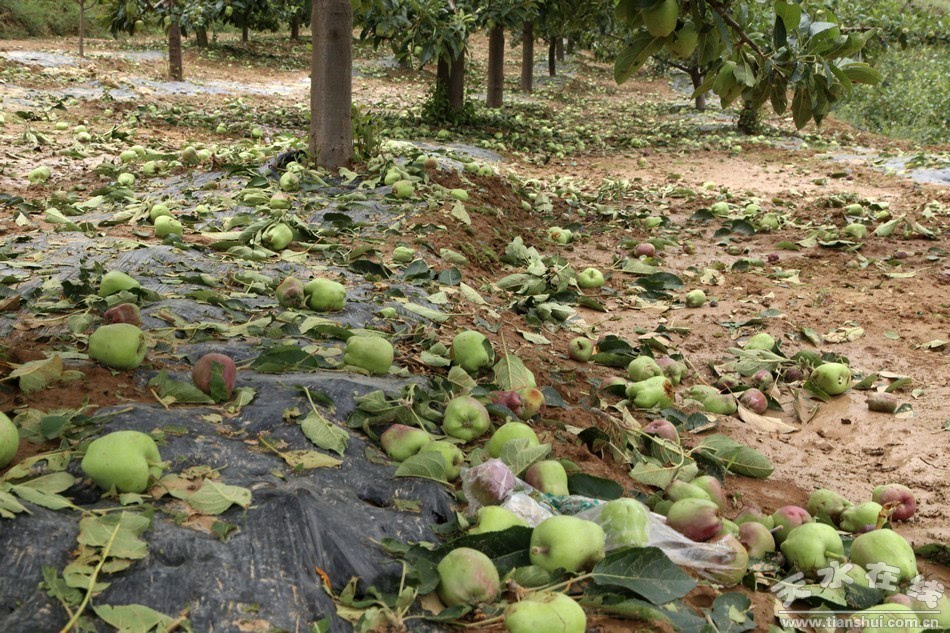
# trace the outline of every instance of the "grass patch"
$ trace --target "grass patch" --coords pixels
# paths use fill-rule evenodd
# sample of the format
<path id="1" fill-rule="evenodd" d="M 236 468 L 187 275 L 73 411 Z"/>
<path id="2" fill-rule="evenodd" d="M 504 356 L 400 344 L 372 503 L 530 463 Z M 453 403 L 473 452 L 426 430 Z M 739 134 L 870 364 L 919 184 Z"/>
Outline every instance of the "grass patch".
<path id="1" fill-rule="evenodd" d="M 77 35 L 79 30 L 79 5 L 71 0 L 0 0 L 0 39 L 31 37 Z M 104 36 L 108 33 L 100 21 L 102 10 L 99 5 L 86 12 L 86 24 L 87 36 L 94 37 Z"/>

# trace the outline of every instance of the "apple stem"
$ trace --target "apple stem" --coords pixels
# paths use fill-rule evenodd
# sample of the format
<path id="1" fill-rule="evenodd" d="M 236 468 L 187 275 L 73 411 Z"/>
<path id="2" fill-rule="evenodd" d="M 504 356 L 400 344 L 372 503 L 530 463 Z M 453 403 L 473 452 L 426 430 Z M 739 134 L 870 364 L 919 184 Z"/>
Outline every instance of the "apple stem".
<path id="1" fill-rule="evenodd" d="M 827 551 L 825 553 L 826 558 L 827 558 L 841 562 L 846 561 L 847 557 L 833 552 Z"/>

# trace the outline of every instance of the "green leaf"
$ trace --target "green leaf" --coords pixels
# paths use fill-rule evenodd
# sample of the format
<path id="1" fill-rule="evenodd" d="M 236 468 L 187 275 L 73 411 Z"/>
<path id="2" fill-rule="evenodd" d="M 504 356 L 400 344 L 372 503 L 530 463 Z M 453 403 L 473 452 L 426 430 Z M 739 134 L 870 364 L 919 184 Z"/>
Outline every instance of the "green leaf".
<path id="1" fill-rule="evenodd" d="M 395 477 L 415 477 L 428 479 L 443 483 L 447 483 L 446 466 L 444 458 L 440 453 L 434 452 L 428 452 L 424 453 L 418 453 L 406 459 L 400 464 L 395 473 Z"/>
<path id="2" fill-rule="evenodd" d="M 495 383 L 503 390 L 510 391 L 532 386 L 534 383 L 531 373 L 526 367 L 521 359 L 513 354 L 504 354 L 496 364 L 493 369 L 495 376 Z"/>
<path id="3" fill-rule="evenodd" d="M 25 395 L 44 389 L 50 384 L 59 380 L 63 373 L 63 361 L 59 355 L 54 355 L 50 358 L 27 362 L 19 366 L 7 376 L 7 379 L 19 379 L 19 388 Z"/>
<path id="4" fill-rule="evenodd" d="M 251 491 L 246 488 L 220 483 L 206 478 L 200 489 L 184 498 L 194 508 L 202 513 L 216 515 L 224 512 L 234 504 L 246 509 L 250 505 L 252 497 Z"/>
<path id="5" fill-rule="evenodd" d="M 441 323 L 446 321 L 449 319 L 449 315 L 437 310 L 423 306 L 410 302 L 404 302 L 402 307 L 411 312 L 435 322 Z"/>
<path id="6" fill-rule="evenodd" d="M 293 450 L 291 451 L 282 451 L 280 455 L 288 465 L 295 469 L 306 470 L 318 468 L 332 468 L 339 467 L 342 463 L 342 461 L 325 454 L 311 450 Z"/>
<path id="7" fill-rule="evenodd" d="M 619 85 L 624 83 L 646 63 L 650 56 L 662 48 L 664 38 L 655 37 L 643 30 L 619 53 L 615 61 L 614 74 L 615 81 Z"/>
<path id="8" fill-rule="evenodd" d="M 792 112 L 793 120 L 797 129 L 802 129 L 812 117 L 812 109 L 811 100 L 807 86 L 801 82 L 796 88 L 794 93 L 792 105 Z"/>
<path id="9" fill-rule="evenodd" d="M 328 421 L 317 410 L 313 410 L 299 423 L 305 436 L 315 445 L 326 450 L 334 451 L 343 457 L 349 438 L 349 433 L 344 429 Z"/>
<path id="10" fill-rule="evenodd" d="M 750 447 L 742 445 L 731 438 L 720 434 L 715 434 L 704 439 L 696 449 L 703 455 L 732 473 L 757 478 L 766 478 L 773 472 L 774 467 L 768 459 Z"/>
<path id="11" fill-rule="evenodd" d="M 148 387 L 156 392 L 161 400 L 167 404 L 211 404 L 215 402 L 209 395 L 204 393 L 193 384 L 175 380 L 168 375 L 167 371 L 163 370 L 148 382 Z"/>
<path id="12" fill-rule="evenodd" d="M 523 472 L 533 464 L 545 458 L 551 450 L 551 444 L 531 445 L 527 438 L 519 438 L 508 441 L 504 444 L 499 455 L 499 459 L 507 465 L 513 473 L 517 475 Z"/>
<path id="13" fill-rule="evenodd" d="M 118 606 L 102 605 L 92 607 L 98 617 L 111 626 L 117 629 L 119 633 L 150 633 L 157 629 L 159 633 L 163 632 L 175 619 L 143 605 L 134 604 Z"/>
<path id="14" fill-rule="evenodd" d="M 576 473 L 568 476 L 568 485 L 570 494 L 599 499 L 608 500 L 612 500 L 617 499 L 623 496 L 624 490 L 623 486 L 612 480 L 599 477 L 585 473 Z"/>
<path id="15" fill-rule="evenodd" d="M 697 583 L 677 566 L 658 548 L 649 547 L 645 548 L 627 548 L 611 554 L 597 564 L 592 571 L 594 584 L 605 586 L 619 586 L 634 592 L 654 604 L 660 605 L 685 596 L 696 587 Z"/>
<path id="16" fill-rule="evenodd" d="M 852 82 L 857 83 L 871 85 L 875 85 L 881 82 L 883 78 L 879 71 L 878 71 L 866 63 L 860 62 L 851 62 L 840 67 L 843 72 Z"/>

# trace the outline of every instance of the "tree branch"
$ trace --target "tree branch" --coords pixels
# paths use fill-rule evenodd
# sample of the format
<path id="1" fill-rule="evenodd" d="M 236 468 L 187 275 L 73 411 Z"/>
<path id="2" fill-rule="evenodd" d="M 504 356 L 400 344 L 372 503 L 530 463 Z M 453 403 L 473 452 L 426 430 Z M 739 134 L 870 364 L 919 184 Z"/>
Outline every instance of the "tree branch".
<path id="1" fill-rule="evenodd" d="M 730 28 L 732 28 L 738 36 L 741 41 L 749 46 L 759 57 L 764 58 L 766 57 L 765 53 L 748 37 L 741 26 L 728 14 L 724 5 L 715 0 L 705 0 Z"/>
<path id="2" fill-rule="evenodd" d="M 661 63 L 689 74 L 690 70 L 689 67 L 683 65 L 672 61 L 657 57 L 655 59 Z"/>

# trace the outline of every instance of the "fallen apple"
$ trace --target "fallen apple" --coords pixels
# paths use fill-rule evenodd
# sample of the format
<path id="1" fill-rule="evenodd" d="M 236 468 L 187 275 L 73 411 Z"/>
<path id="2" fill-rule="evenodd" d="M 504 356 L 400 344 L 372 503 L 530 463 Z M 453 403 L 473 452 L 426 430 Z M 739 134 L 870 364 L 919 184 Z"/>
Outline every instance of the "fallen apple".
<path id="1" fill-rule="evenodd" d="M 415 257 L 415 253 L 414 249 L 402 246 L 398 246 L 393 249 L 392 256 L 393 261 L 397 263 L 410 263 Z"/>
<path id="2" fill-rule="evenodd" d="M 300 178 L 298 174 L 294 172 L 288 171 L 281 175 L 279 182 L 279 189 L 284 192 L 294 192 L 300 189 Z"/>
<path id="3" fill-rule="evenodd" d="M 751 388 L 742 392 L 739 398 L 739 404 L 757 414 L 764 414 L 768 408 L 768 401 L 765 395 L 758 388 Z"/>
<path id="4" fill-rule="evenodd" d="M 374 375 L 384 375 L 388 373 L 394 358 L 394 349 L 391 343 L 383 337 L 369 334 L 351 336 L 347 339 L 344 351 L 343 360 L 344 364 L 363 369 Z"/>
<path id="5" fill-rule="evenodd" d="M 937 598 L 935 607 L 918 599 L 913 600 L 912 606 L 918 613 L 924 611 L 931 611 L 923 619 L 936 621 L 936 630 L 945 631 L 950 630 L 950 594 L 944 593 L 941 597 Z M 932 612 L 937 610 L 937 614 Z"/>
<path id="6" fill-rule="evenodd" d="M 693 486 L 698 488 L 706 493 L 709 499 L 716 503 L 722 513 L 728 509 L 728 503 L 724 492 L 720 480 L 710 475 L 704 475 L 692 479 L 689 483 Z"/>
<path id="7" fill-rule="evenodd" d="M 665 419 L 660 418 L 652 421 L 643 427 L 642 431 L 646 434 L 662 438 L 675 444 L 679 444 L 680 440 L 677 429 L 672 423 Z"/>
<path id="8" fill-rule="evenodd" d="M 719 508 L 715 503 L 707 499 L 695 498 L 685 498 L 672 504 L 667 513 L 667 519 L 668 525 L 688 538 L 695 541 L 706 541 L 718 534 L 722 527 L 722 523 Z"/>
<path id="9" fill-rule="evenodd" d="M 508 496 L 514 488 L 516 483 L 516 477 L 504 462 L 498 459 L 490 459 L 470 469 L 467 474 L 468 486 L 466 493 L 470 501 L 486 506 L 501 504 Z"/>
<path id="10" fill-rule="evenodd" d="M 517 391 L 497 391 L 492 393 L 492 403 L 506 408 L 517 417 L 520 419 L 522 415 L 523 403 L 521 397 Z M 507 420 L 510 416 L 505 414 L 500 416 Z"/>
<path id="11" fill-rule="evenodd" d="M 577 275 L 577 280 L 578 286 L 583 289 L 589 289 L 600 288 L 604 285 L 605 281 L 603 274 L 598 270 L 594 268 L 587 268 Z"/>
<path id="12" fill-rule="evenodd" d="M 306 297 L 303 284 L 299 280 L 292 276 L 287 276 L 276 288 L 275 293 L 279 304 L 283 307 L 302 307 L 306 301 Z"/>
<path id="13" fill-rule="evenodd" d="M 347 291 L 344 285 L 338 282 L 322 278 L 318 278 L 307 283 L 304 287 L 304 292 L 308 299 L 308 304 L 311 309 L 320 312 L 339 311 L 344 309 L 346 302 Z"/>
<path id="14" fill-rule="evenodd" d="M 228 356 L 218 353 L 208 353 L 199 358 L 195 363 L 192 370 L 192 380 L 195 386 L 203 392 L 209 395 L 218 402 L 223 402 L 229 400 L 233 392 L 237 374 L 237 368 L 233 360 Z"/>
<path id="15" fill-rule="evenodd" d="M 522 422 L 511 421 L 504 424 L 495 431 L 487 444 L 487 449 L 490 456 L 496 458 L 500 456 L 503 446 L 508 442 L 515 439 L 527 439 L 530 446 L 537 446 L 540 442 L 534 430 L 528 425 Z"/>
<path id="16" fill-rule="evenodd" d="M 765 332 L 761 332 L 750 337 L 745 344 L 744 349 L 749 350 L 771 350 L 774 348 L 776 341 L 771 335 Z"/>
<path id="17" fill-rule="evenodd" d="M 100 281 L 98 293 L 100 297 L 107 297 L 120 292 L 138 288 L 140 287 L 140 283 L 136 280 L 125 273 L 120 271 L 109 271 L 104 274 Z"/>
<path id="18" fill-rule="evenodd" d="M 159 217 L 168 216 L 173 216 L 167 204 L 163 203 L 157 203 L 150 208 L 149 215 L 149 219 L 153 224 Z"/>
<path id="19" fill-rule="evenodd" d="M 528 468 L 525 474 L 525 482 L 540 492 L 554 496 L 564 497 L 569 496 L 568 481 L 568 476 L 562 464 L 555 460 L 544 460 L 534 464 Z"/>
<path id="20" fill-rule="evenodd" d="M 136 304 L 130 303 L 121 303 L 106 310 L 103 314 L 103 319 L 107 324 L 120 323 L 127 323 L 137 326 L 141 326 L 141 320 L 140 309 Z"/>
<path id="21" fill-rule="evenodd" d="M 569 229 L 564 229 L 558 226 L 553 226 L 548 229 L 547 234 L 549 240 L 555 243 L 562 245 L 569 243 L 572 238 L 572 233 Z"/>
<path id="22" fill-rule="evenodd" d="M 494 351 L 491 344 L 485 336 L 478 332 L 470 330 L 466 330 L 456 335 L 453 340 L 451 347 L 451 358 L 464 370 L 470 374 L 476 374 L 491 367 L 494 361 Z"/>
<path id="23" fill-rule="evenodd" d="M 411 427 L 398 423 L 392 425 L 380 435 L 380 443 L 385 453 L 392 459 L 400 462 L 418 453 L 421 448 L 432 441 L 428 433 L 421 428 Z"/>
<path id="24" fill-rule="evenodd" d="M 674 502 L 689 498 L 711 500 L 707 492 L 701 488 L 690 483 L 675 478 L 665 490 L 665 494 L 667 498 Z"/>
<path id="25" fill-rule="evenodd" d="M 821 523 L 814 522 L 803 524 L 791 530 L 781 544 L 781 551 L 790 564 L 809 577 L 817 577 L 819 571 L 827 568 L 832 560 L 844 560 L 844 547 L 840 536 L 834 527 Z"/>
<path id="26" fill-rule="evenodd" d="M 523 420 L 527 420 L 533 418 L 541 411 L 545 404 L 545 397 L 542 391 L 534 387 L 527 387 L 516 390 L 522 402 L 521 410 L 519 417 Z"/>
<path id="27" fill-rule="evenodd" d="M 823 514 L 836 523 L 844 510 L 852 505 L 851 502 L 838 493 L 827 489 L 819 489 L 811 493 L 807 502 L 806 508 L 810 515 L 814 517 L 819 517 Z"/>
<path id="28" fill-rule="evenodd" d="M 96 485 L 105 490 L 115 489 L 121 493 L 144 493 L 148 488 L 150 479 L 159 479 L 166 465 L 162 462 L 157 446 L 151 436 L 137 431 L 125 430 L 110 433 L 91 442 L 88 446 L 81 462 L 81 467 L 85 475 L 92 479 Z"/>
<path id="29" fill-rule="evenodd" d="M 739 534 L 738 538 L 745 548 L 751 558 L 760 559 L 764 558 L 767 554 L 776 551 L 776 545 L 773 537 L 769 529 L 763 524 L 753 521 L 749 521 L 739 525 Z"/>
<path id="30" fill-rule="evenodd" d="M 588 362 L 594 354 L 594 342 L 585 337 L 576 337 L 569 342 L 568 349 L 568 356 L 573 360 L 584 363 Z"/>
<path id="31" fill-rule="evenodd" d="M 20 441 L 19 431 L 13 422 L 2 412 L 0 412 L 0 468 L 4 468 L 12 462 L 18 450 Z"/>
<path id="32" fill-rule="evenodd" d="M 850 368 L 842 363 L 825 363 L 815 368 L 811 374 L 809 380 L 825 393 L 829 395 L 838 395 L 843 393 L 850 388 L 852 378 Z"/>
<path id="33" fill-rule="evenodd" d="M 285 223 L 281 222 L 273 225 L 266 229 L 262 235 L 263 242 L 272 250 L 277 251 L 281 251 L 288 247 L 294 240 L 294 233 L 290 226 Z"/>
<path id="34" fill-rule="evenodd" d="M 596 523 L 570 515 L 555 515 L 544 520 L 533 530 L 530 541 L 529 556 L 532 564 L 551 572 L 561 568 L 573 573 L 588 571 L 604 557 L 605 539 L 604 530 Z"/>
<path id="35" fill-rule="evenodd" d="M 458 396 L 449 401 L 445 410 L 442 425 L 443 431 L 448 435 L 467 442 L 475 439 L 485 434 L 491 426 L 489 413 L 482 403 L 470 396 Z"/>
<path id="36" fill-rule="evenodd" d="M 419 454 L 434 453 L 441 455 L 445 466 L 446 481 L 452 482 L 460 476 L 461 467 L 465 460 L 465 456 L 455 444 L 442 440 L 425 443 L 419 450 Z"/>
<path id="37" fill-rule="evenodd" d="M 676 360 L 668 356 L 662 356 L 655 359 L 658 366 L 662 369 L 663 373 L 670 381 L 675 386 L 679 385 L 686 374 L 688 370 L 686 364 Z"/>
<path id="38" fill-rule="evenodd" d="M 135 369 L 143 362 L 147 352 L 147 345 L 144 334 L 137 326 L 127 323 L 116 323 L 101 326 L 89 336 L 87 353 L 91 359 L 98 361 L 108 367 L 116 369 Z"/>
<path id="39" fill-rule="evenodd" d="M 449 191 L 450 196 L 454 199 L 460 201 L 464 202 L 469 200 L 469 196 L 468 192 L 464 189 L 456 188 Z"/>
<path id="40" fill-rule="evenodd" d="M 811 516 L 804 508 L 789 505 L 780 508 L 772 514 L 772 518 L 774 526 L 773 533 L 776 543 L 780 545 L 794 528 L 813 521 Z"/>
<path id="41" fill-rule="evenodd" d="M 685 295 L 685 304 L 687 308 L 698 308 L 704 305 L 706 301 L 706 296 L 704 291 L 700 289 L 696 289 L 689 292 Z"/>
<path id="42" fill-rule="evenodd" d="M 596 520 L 605 533 L 606 549 L 611 550 L 622 547 L 645 547 L 649 539 L 649 510 L 637 500 L 628 498 L 620 498 L 609 501 L 602 506 Z"/>
<path id="43" fill-rule="evenodd" d="M 406 199 L 411 197 L 415 192 L 415 188 L 412 182 L 408 180 L 399 180 L 392 185 L 392 192 L 398 199 Z"/>
<path id="44" fill-rule="evenodd" d="M 722 527 L 717 535 L 714 539 L 726 535 L 730 535 L 734 536 L 738 538 L 739 532 L 739 526 L 729 519 L 723 518 L 722 521 Z"/>
<path id="45" fill-rule="evenodd" d="M 183 226 L 181 222 L 169 216 L 160 216 L 154 223 L 154 229 L 156 237 L 165 237 L 169 235 L 177 235 L 181 236 L 183 233 Z"/>
<path id="46" fill-rule="evenodd" d="M 892 483 L 875 487 L 872 494 L 873 501 L 891 509 L 890 520 L 895 521 L 907 521 L 915 514 L 916 508 L 916 501 L 913 493 L 908 487 L 896 483 Z"/>
<path id="47" fill-rule="evenodd" d="M 43 165 L 35 168 L 27 173 L 27 178 L 31 184 L 40 184 L 51 178 L 51 169 L 47 166 Z"/>
<path id="48" fill-rule="evenodd" d="M 636 407 L 644 409 L 657 408 L 663 408 L 671 406 L 673 401 L 673 389 L 672 384 L 665 376 L 661 375 L 642 381 L 631 383 L 627 386 L 625 393 L 627 398 L 633 401 Z"/>
<path id="49" fill-rule="evenodd" d="M 706 573 L 713 581 L 726 587 L 731 587 L 740 583 L 748 571 L 749 555 L 746 549 L 734 534 L 726 534 L 714 538 L 710 542 L 729 549 L 730 552 L 726 560 L 718 563 L 718 565 L 706 568 Z"/>
<path id="50" fill-rule="evenodd" d="M 125 172 L 118 175 L 116 181 L 118 185 L 125 187 L 130 187 L 134 185 L 135 181 L 135 177 L 133 174 Z"/>
<path id="51" fill-rule="evenodd" d="M 867 532 L 876 528 L 879 516 L 883 508 L 882 504 L 871 501 L 849 506 L 842 511 L 839 518 L 838 525 L 842 530 L 853 533 L 858 533 Z"/>
<path id="52" fill-rule="evenodd" d="M 653 358 L 649 356 L 639 356 L 628 364 L 627 369 L 628 376 L 632 381 L 637 382 L 644 381 L 651 378 L 659 376 L 665 376 L 663 370 Z"/>
<path id="53" fill-rule="evenodd" d="M 482 534 L 490 532 L 494 532 L 503 531 L 512 527 L 530 527 L 528 523 L 509 509 L 499 506 L 490 505 L 479 508 L 477 512 L 477 524 L 468 531 L 469 534 Z"/>
<path id="54" fill-rule="evenodd" d="M 475 605 L 486 602 L 491 602 L 498 596 L 500 580 L 497 569 L 491 559 L 482 552 L 469 548 L 455 548 L 438 563 L 437 572 L 439 577 L 438 594 L 444 604 L 449 607 L 460 605 Z"/>
<path id="55" fill-rule="evenodd" d="M 587 629 L 587 619 L 583 608 L 567 595 L 553 592 L 539 592 L 530 594 L 521 601 L 509 605 L 504 612 L 504 622 L 508 633 L 584 633 Z"/>
<path id="56" fill-rule="evenodd" d="M 919 633 L 924 630 L 919 624 L 920 615 L 914 612 L 911 607 L 901 604 L 879 604 L 857 612 L 850 616 L 848 620 L 857 626 L 861 633 Z"/>

